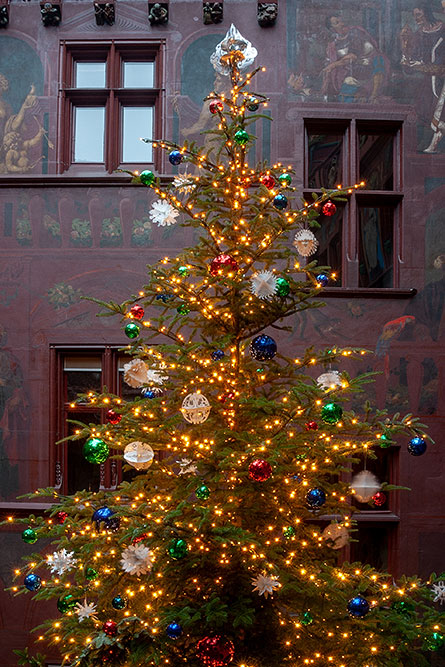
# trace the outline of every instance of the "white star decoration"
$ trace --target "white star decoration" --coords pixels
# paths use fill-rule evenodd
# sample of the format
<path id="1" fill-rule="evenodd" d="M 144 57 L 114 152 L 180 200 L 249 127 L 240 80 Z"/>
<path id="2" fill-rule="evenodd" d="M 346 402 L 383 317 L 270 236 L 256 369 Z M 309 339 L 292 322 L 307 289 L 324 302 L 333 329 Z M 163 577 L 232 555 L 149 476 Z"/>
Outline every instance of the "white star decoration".
<path id="1" fill-rule="evenodd" d="M 275 589 L 280 587 L 279 576 L 271 577 L 264 575 L 258 575 L 256 578 L 252 579 L 253 591 L 257 591 L 260 596 L 263 595 L 266 599 L 269 594 L 273 595 Z"/>
<path id="2" fill-rule="evenodd" d="M 79 623 L 86 619 L 92 618 L 92 620 L 97 620 L 96 615 L 97 610 L 95 603 L 89 603 L 85 598 L 83 603 L 77 603 L 75 608 L 75 612 L 78 616 Z"/>
<path id="3" fill-rule="evenodd" d="M 147 547 L 138 543 L 137 545 L 132 545 L 126 548 L 122 553 L 121 564 L 124 571 L 133 575 L 140 575 L 149 573 L 151 570 L 153 562 L 153 552 Z"/>
<path id="4" fill-rule="evenodd" d="M 152 203 L 152 208 L 149 213 L 152 222 L 156 223 L 160 226 L 169 226 L 175 224 L 176 218 L 180 213 L 168 202 L 160 199 Z"/>
<path id="5" fill-rule="evenodd" d="M 65 548 L 55 552 L 51 555 L 47 555 L 47 563 L 52 573 L 56 573 L 61 575 L 73 568 L 76 564 L 76 560 L 73 552 L 68 552 Z"/>
<path id="6" fill-rule="evenodd" d="M 134 359 L 125 365 L 124 366 L 124 379 L 126 383 L 135 388 L 141 387 L 145 384 L 152 383 L 160 385 L 166 380 L 167 380 L 169 376 L 163 375 L 162 370 L 165 366 L 164 364 L 160 363 L 160 369 L 149 369 L 146 363 L 140 359 Z"/>
<path id="7" fill-rule="evenodd" d="M 441 580 L 434 584 L 433 585 L 431 590 L 434 596 L 434 602 L 440 602 L 442 605 L 445 601 L 445 581 Z"/>
<path id="8" fill-rule="evenodd" d="M 183 174 L 178 174 L 174 179 L 172 184 L 174 188 L 175 188 L 181 193 L 190 193 L 195 189 L 196 185 L 193 181 L 193 176 L 186 172 Z"/>
<path id="9" fill-rule="evenodd" d="M 262 299 L 270 299 L 276 294 L 277 279 L 272 271 L 266 270 L 264 271 L 258 272 L 253 275 L 251 281 L 251 292 L 256 296 Z"/>

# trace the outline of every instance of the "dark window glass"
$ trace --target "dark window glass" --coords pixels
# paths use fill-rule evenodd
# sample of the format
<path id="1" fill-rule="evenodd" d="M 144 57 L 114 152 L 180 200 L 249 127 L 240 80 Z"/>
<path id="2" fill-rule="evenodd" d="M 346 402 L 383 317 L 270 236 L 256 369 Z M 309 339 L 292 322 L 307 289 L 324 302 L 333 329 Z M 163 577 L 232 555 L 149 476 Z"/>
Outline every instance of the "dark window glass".
<path id="1" fill-rule="evenodd" d="M 363 207 L 359 209 L 359 286 L 372 288 L 387 287 L 392 287 L 393 283 L 393 226 L 394 208 L 387 206 L 378 207 Z"/>
<path id="2" fill-rule="evenodd" d="M 319 245 L 316 257 L 319 266 L 329 266 L 332 272 L 336 272 L 337 281 L 332 285 L 341 286 L 342 250 L 343 209 L 338 207 L 334 216 L 330 217 L 325 217 L 321 216 L 319 220 L 321 227 L 313 230 L 318 241 Z"/>
<path id="3" fill-rule="evenodd" d="M 100 465 L 88 463 L 83 454 L 83 450 L 84 440 L 68 441 L 67 448 L 66 466 L 67 470 L 67 494 L 73 494 L 81 490 L 98 491 L 100 484 Z M 79 421 L 83 423 L 100 423 L 100 413 L 80 412 L 69 412 L 66 418 Z M 79 428 L 78 425 L 67 422 L 67 435 L 73 434 Z"/>
<path id="4" fill-rule="evenodd" d="M 351 542 L 351 554 L 350 558 L 351 562 L 359 562 L 370 565 L 378 570 L 386 570 L 388 566 L 388 549 L 389 535 L 390 531 L 394 529 L 391 525 L 379 524 L 371 524 L 359 521 L 356 531 L 352 533 L 353 539 L 359 542 Z"/>
<path id="5" fill-rule="evenodd" d="M 64 362 L 65 394 L 67 402 L 75 401 L 80 393 L 86 393 L 89 391 L 101 391 L 102 385 L 101 357 L 82 357 L 65 357 Z"/>
<path id="6" fill-rule="evenodd" d="M 394 190 L 393 159 L 393 152 L 394 136 L 391 134 L 375 134 L 359 133 L 359 154 L 360 168 L 359 166 L 360 179 L 365 181 L 367 190 Z"/>
<path id="7" fill-rule="evenodd" d="M 343 137 L 342 133 L 323 134 L 308 132 L 308 187 L 316 189 L 322 187 L 331 188 L 335 187 L 342 182 L 342 169 Z"/>

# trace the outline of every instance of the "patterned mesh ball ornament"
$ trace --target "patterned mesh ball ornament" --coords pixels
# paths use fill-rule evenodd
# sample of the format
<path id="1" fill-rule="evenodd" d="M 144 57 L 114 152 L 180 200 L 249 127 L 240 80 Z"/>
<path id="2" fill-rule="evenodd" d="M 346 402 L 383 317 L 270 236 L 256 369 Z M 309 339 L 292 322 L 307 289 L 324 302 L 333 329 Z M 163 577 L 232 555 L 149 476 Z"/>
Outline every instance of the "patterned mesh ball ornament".
<path id="1" fill-rule="evenodd" d="M 137 470 L 146 470 L 153 464 L 154 452 L 151 446 L 145 443 L 138 441 L 133 441 L 125 446 L 123 457 L 126 462 Z"/>
<path id="2" fill-rule="evenodd" d="M 261 334 L 252 340 L 249 348 L 251 356 L 258 361 L 269 360 L 273 358 L 276 354 L 277 350 L 277 346 L 275 340 L 271 337 L 265 334 Z"/>
<path id="3" fill-rule="evenodd" d="M 184 398 L 181 409 L 181 413 L 186 421 L 192 424 L 200 424 L 205 422 L 210 414 L 211 408 L 209 401 L 202 393 L 191 393 Z"/>
<path id="4" fill-rule="evenodd" d="M 319 245 L 318 241 L 312 231 L 305 229 L 301 229 L 296 233 L 294 237 L 293 244 L 296 248 L 299 254 L 304 257 L 307 257 L 315 253 Z"/>
<path id="5" fill-rule="evenodd" d="M 205 667 L 224 667 L 232 662 L 235 652 L 233 642 L 229 639 L 216 634 L 215 636 L 211 636 L 205 637 L 198 642 L 196 653 L 197 657 Z"/>

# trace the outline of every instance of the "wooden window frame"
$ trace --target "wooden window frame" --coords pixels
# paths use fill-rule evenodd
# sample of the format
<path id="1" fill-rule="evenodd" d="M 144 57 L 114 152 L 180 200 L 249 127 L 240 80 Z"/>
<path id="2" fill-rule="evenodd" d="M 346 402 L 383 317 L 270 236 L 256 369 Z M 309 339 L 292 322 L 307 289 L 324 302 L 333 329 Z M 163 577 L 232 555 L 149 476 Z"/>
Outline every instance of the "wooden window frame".
<path id="1" fill-rule="evenodd" d="M 373 296 L 410 297 L 417 291 L 404 288 L 401 274 L 403 230 L 403 212 L 406 198 L 403 188 L 403 136 L 405 117 L 401 115 L 388 114 L 387 118 L 380 116 L 371 117 L 366 114 L 359 114 L 354 117 L 344 112 L 333 111 L 331 115 L 322 117 L 317 113 L 303 113 L 304 156 L 303 196 L 310 201 L 313 193 L 320 193 L 320 189 L 308 187 L 309 145 L 309 134 L 315 131 L 332 133 L 338 130 L 343 136 L 342 167 L 342 185 L 360 183 L 359 164 L 359 147 L 358 138 L 359 132 L 388 133 L 394 136 L 393 159 L 393 190 L 368 190 L 364 188 L 353 191 L 343 209 L 342 230 L 342 260 L 341 265 L 342 285 L 325 287 L 322 296 Z M 391 287 L 359 287 L 359 208 L 367 206 L 386 206 L 394 208 L 393 225 L 393 278 Z"/>
<path id="2" fill-rule="evenodd" d="M 59 92 L 58 173 L 68 172 L 73 175 L 111 173 L 120 168 L 131 169 L 152 168 L 159 169 L 159 158 L 155 148 L 151 161 L 143 164 L 122 162 L 122 128 L 121 111 L 123 106 L 149 106 L 153 108 L 153 138 L 163 135 L 163 68 L 164 40 L 109 40 L 89 42 L 77 41 L 62 41 L 60 58 L 61 64 L 60 87 Z M 74 110 L 76 106 L 104 106 L 105 112 L 104 162 L 97 163 L 73 162 Z M 122 79 L 123 73 L 122 65 L 124 61 L 150 61 L 154 62 L 154 84 L 152 88 L 124 88 Z M 106 62 L 106 84 L 104 88 L 75 88 L 75 63 L 80 61 L 93 62 Z"/>

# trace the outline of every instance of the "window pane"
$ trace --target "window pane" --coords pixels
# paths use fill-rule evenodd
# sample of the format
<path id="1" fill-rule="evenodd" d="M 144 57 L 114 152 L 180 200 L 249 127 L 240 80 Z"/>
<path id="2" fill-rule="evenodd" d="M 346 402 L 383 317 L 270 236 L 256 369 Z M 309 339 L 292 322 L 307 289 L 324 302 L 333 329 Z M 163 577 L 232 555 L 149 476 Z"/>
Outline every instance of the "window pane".
<path id="1" fill-rule="evenodd" d="M 336 273 L 337 281 L 329 286 L 341 286 L 342 254 L 342 237 L 343 215 L 343 209 L 337 205 L 337 212 L 331 217 L 320 217 L 319 221 L 321 225 L 320 229 L 312 229 L 319 243 L 317 254 L 317 263 L 321 266 L 329 266 L 332 271 Z"/>
<path id="2" fill-rule="evenodd" d="M 393 286 L 393 221 L 394 209 L 390 207 L 364 207 L 359 209 L 359 226 L 360 230 L 359 251 L 359 286 L 376 288 Z"/>
<path id="3" fill-rule="evenodd" d="M 154 84 L 154 62 L 139 62 L 127 61 L 123 63 L 123 88 L 153 88 Z"/>
<path id="4" fill-rule="evenodd" d="M 351 542 L 351 552 L 350 561 L 368 564 L 379 570 L 386 570 L 388 565 L 388 548 L 389 534 L 393 527 L 383 524 L 372 524 L 358 521 L 357 532 L 352 533 L 353 539 L 359 542 Z"/>
<path id="5" fill-rule="evenodd" d="M 141 141 L 140 137 L 147 137 L 151 138 L 153 135 L 153 107 L 123 107 L 122 112 L 122 116 L 123 130 L 122 135 L 123 139 L 122 154 L 122 158 L 123 162 L 134 162 L 143 163 L 152 162 L 152 146 Z"/>
<path id="6" fill-rule="evenodd" d="M 316 134 L 309 131 L 308 136 L 308 188 L 315 188 L 323 187 L 330 188 L 334 187 L 342 182 L 342 153 L 343 133 L 327 134 Z"/>
<path id="7" fill-rule="evenodd" d="M 371 134 L 359 133 L 360 180 L 364 180 L 366 184 L 365 187 L 368 190 L 394 190 L 393 165 L 393 150 L 394 136 L 387 134 Z"/>
<path id="8" fill-rule="evenodd" d="M 68 442 L 67 447 L 67 494 L 73 494 L 81 490 L 98 491 L 100 483 L 100 466 L 96 464 L 92 464 L 87 462 L 83 454 L 84 439 L 76 441 Z M 74 412 L 68 412 L 67 419 L 77 420 L 86 423 L 100 423 L 100 414 L 96 413 Z M 68 435 L 74 433 L 79 427 L 76 425 L 68 423 Z"/>
<path id="9" fill-rule="evenodd" d="M 80 61 L 75 63 L 75 87 L 80 88 L 104 88 L 106 84 L 106 62 L 84 62 Z"/>
<path id="10" fill-rule="evenodd" d="M 75 107 L 74 112 L 75 131 L 74 132 L 74 162 L 90 162 L 99 163 L 104 161 L 104 141 L 105 111 L 105 107 Z"/>

